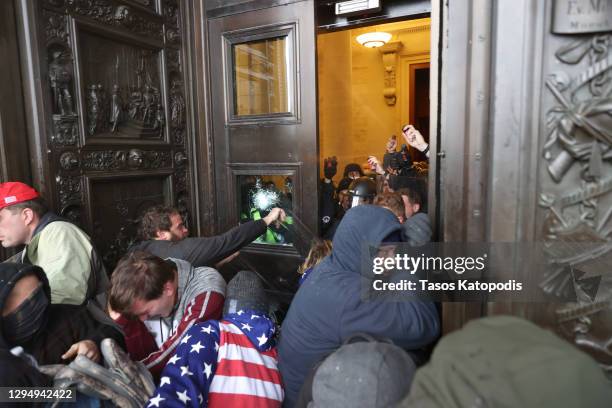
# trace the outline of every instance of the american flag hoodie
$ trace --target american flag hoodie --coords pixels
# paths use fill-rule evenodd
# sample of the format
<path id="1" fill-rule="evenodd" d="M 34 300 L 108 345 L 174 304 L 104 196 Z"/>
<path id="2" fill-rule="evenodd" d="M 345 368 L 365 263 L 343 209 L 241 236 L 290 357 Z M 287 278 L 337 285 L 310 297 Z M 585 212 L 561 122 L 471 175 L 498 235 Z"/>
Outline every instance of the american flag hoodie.
<path id="1" fill-rule="evenodd" d="M 171 357 L 163 371 L 159 385 L 152 397 L 147 403 L 147 407 L 251 407 L 280 407 L 284 396 L 280 374 L 277 367 L 277 355 L 274 338 L 276 333 L 276 325 L 265 315 L 257 312 L 240 310 L 236 313 L 227 315 L 220 321 L 211 320 L 192 326 L 183 336 L 175 354 Z"/>

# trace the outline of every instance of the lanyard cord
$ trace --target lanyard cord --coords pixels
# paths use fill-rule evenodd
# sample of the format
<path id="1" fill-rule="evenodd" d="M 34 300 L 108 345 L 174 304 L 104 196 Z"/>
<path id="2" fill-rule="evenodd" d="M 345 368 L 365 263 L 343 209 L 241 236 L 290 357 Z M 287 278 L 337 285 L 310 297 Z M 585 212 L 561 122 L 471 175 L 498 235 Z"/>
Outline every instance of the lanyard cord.
<path id="1" fill-rule="evenodd" d="M 162 321 L 163 317 L 159 317 L 159 323 L 161 342 L 162 344 L 168 339 L 164 337 L 164 333 Z M 173 314 L 170 321 L 169 336 L 168 338 L 173 336 L 174 332 L 174 316 L 175 312 Z"/>

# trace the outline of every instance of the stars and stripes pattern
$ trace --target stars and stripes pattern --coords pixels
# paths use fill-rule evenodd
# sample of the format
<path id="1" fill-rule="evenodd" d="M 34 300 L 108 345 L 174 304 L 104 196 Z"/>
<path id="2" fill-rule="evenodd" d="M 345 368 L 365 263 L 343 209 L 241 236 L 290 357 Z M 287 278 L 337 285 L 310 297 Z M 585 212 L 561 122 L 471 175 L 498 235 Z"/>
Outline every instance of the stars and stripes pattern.
<path id="1" fill-rule="evenodd" d="M 284 396 L 280 375 L 277 365 L 277 354 L 274 340 L 276 328 L 273 322 L 265 315 L 248 311 L 239 311 L 238 313 L 227 315 L 223 321 L 209 321 L 192 326 L 182 338 L 175 354 L 164 368 L 159 385 L 146 407 L 258 407 L 280 407 Z"/>

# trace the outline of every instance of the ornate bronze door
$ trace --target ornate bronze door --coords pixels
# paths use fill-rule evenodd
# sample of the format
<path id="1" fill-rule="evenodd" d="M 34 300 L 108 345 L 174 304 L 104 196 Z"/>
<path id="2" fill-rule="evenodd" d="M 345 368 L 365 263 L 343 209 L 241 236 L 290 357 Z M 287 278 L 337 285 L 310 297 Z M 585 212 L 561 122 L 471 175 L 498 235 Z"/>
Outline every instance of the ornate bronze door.
<path id="1" fill-rule="evenodd" d="M 302 240 L 317 230 L 317 192 L 318 172 L 316 124 L 316 83 L 314 5 L 312 1 L 302 1 L 265 8 L 271 2 L 257 2 L 209 9 L 208 16 L 212 99 L 211 103 L 216 177 L 216 201 L 221 230 L 226 229 L 245 221 L 262 217 L 273 206 L 283 207 L 291 217 L 285 225 L 272 228 L 244 251 L 242 256 L 266 278 L 272 286 L 284 290 L 289 289 L 296 280 L 295 271 L 305 244 Z"/>
<path id="2" fill-rule="evenodd" d="M 74 221 L 91 234 L 108 267 L 112 267 L 134 239 L 136 220 L 144 208 L 157 203 L 175 204 L 185 215 L 193 213 L 190 174 L 191 165 L 189 143 L 191 137 L 185 84 L 184 3 L 178 0 L 43 0 L 21 2 L 20 12 L 26 38 L 27 87 L 30 93 L 31 153 L 33 157 L 34 181 L 58 213 Z"/>

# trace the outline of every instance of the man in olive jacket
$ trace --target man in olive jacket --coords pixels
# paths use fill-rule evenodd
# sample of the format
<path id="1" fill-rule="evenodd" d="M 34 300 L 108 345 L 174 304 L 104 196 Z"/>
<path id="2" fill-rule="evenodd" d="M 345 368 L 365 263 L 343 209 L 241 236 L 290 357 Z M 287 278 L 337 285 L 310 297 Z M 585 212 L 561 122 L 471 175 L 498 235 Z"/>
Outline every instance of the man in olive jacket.
<path id="1" fill-rule="evenodd" d="M 11 261 L 41 266 L 46 274 L 51 288 L 51 303 L 80 305 L 106 290 L 108 283 L 106 272 L 88 236 L 78 227 L 48 210 L 38 192 L 25 184 L 18 182 L 0 183 L 0 241 L 3 247 L 7 248 L 25 245 L 24 250 L 9 260 Z"/>

